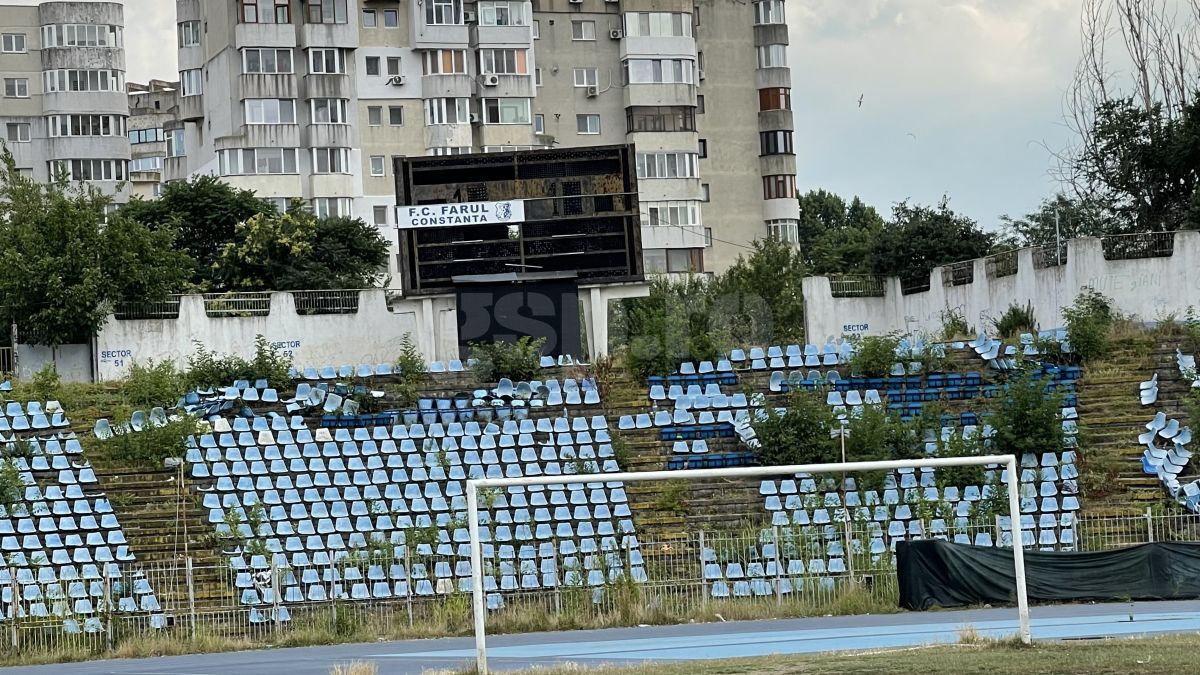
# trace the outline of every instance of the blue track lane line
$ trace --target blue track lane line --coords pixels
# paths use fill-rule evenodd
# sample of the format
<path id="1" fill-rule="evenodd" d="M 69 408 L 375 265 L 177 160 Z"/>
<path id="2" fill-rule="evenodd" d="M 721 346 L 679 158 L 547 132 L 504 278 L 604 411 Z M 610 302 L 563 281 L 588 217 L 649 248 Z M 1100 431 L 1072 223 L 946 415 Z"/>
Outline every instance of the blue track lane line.
<path id="1" fill-rule="evenodd" d="M 683 661 L 839 651 L 879 649 L 956 642 L 965 622 L 939 622 L 754 633 L 717 634 L 643 639 L 547 643 L 489 648 L 489 656 L 499 659 L 544 659 L 616 662 L 623 661 Z M 1031 623 L 1035 639 L 1055 640 L 1104 636 L 1129 636 L 1156 633 L 1200 631 L 1200 615 L 1177 613 L 1139 614 L 1130 622 L 1128 613 L 1118 614 L 1034 619 Z M 1014 619 L 974 622 L 969 624 L 978 634 L 997 638 L 1014 636 L 1019 623 Z M 381 658 L 412 659 L 416 658 L 467 659 L 475 656 L 472 649 L 377 655 Z"/>

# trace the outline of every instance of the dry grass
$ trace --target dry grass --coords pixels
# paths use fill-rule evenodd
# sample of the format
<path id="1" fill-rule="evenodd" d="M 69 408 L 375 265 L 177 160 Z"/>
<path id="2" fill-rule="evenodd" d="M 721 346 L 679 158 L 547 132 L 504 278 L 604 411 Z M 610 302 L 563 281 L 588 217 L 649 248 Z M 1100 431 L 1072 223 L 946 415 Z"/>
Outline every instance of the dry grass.
<path id="1" fill-rule="evenodd" d="M 374 662 L 358 661 L 353 661 L 348 663 L 335 665 L 333 669 L 330 671 L 330 675 L 378 675 L 378 667 Z"/>

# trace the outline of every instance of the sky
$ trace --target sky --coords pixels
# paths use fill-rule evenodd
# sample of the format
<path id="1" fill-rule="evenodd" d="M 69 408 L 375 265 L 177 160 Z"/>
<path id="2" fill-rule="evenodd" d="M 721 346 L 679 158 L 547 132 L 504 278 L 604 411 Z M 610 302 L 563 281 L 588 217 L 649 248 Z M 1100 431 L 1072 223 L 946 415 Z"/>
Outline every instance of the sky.
<path id="1" fill-rule="evenodd" d="M 1080 0 L 787 0 L 798 167 L 798 187 L 802 190 L 824 188 L 846 196 L 858 195 L 887 215 L 894 203 L 907 199 L 930 205 L 948 194 L 952 208 L 993 229 L 1003 214 L 1024 215 L 1057 189 L 1049 171 L 1055 163 L 1050 151 L 1063 147 L 1070 136 L 1062 123 L 1062 98 L 1078 58 Z M 177 79 L 173 3 L 169 0 L 125 0 L 128 80 Z M 37 0 L 15 0 L 17 4 L 35 5 Z"/>

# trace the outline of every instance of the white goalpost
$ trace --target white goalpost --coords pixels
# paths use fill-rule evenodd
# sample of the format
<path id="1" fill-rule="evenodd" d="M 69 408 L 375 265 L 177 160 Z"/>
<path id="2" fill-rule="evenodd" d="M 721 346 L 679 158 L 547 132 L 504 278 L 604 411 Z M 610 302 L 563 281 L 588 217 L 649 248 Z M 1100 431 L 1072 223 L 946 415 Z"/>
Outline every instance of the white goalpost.
<path id="1" fill-rule="evenodd" d="M 800 473 L 813 474 L 872 471 L 986 465 L 1001 465 L 1007 468 L 1007 483 L 1020 636 L 1023 643 L 1032 643 L 1022 543 L 1019 503 L 1019 484 L 1017 458 L 1013 455 L 992 455 L 988 456 L 778 466 L 639 472 L 577 474 L 468 480 L 465 486 L 471 556 L 474 630 L 476 646 L 477 672 L 481 675 L 488 675 L 486 636 L 486 611 L 482 542 L 480 536 L 479 511 L 479 490 L 520 486 L 597 482 L 642 482 L 724 478 L 757 478 L 791 476 Z"/>

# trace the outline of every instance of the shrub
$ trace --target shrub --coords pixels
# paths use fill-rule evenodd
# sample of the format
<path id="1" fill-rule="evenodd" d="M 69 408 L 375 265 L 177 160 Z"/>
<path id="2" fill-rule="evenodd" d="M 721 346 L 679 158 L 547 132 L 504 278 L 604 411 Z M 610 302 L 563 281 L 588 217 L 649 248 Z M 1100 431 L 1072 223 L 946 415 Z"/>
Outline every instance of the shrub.
<path id="1" fill-rule="evenodd" d="M 1077 297 L 1071 306 L 1063 309 L 1068 339 L 1073 351 L 1084 361 L 1092 360 L 1106 354 L 1108 346 L 1108 333 L 1116 318 L 1112 308 L 1110 299 L 1092 289 L 1084 289 Z"/>
<path id="2" fill-rule="evenodd" d="M 799 391 L 793 395 L 787 408 L 781 412 L 772 406 L 765 407 L 751 422 L 759 444 L 754 453 L 762 465 L 785 465 L 832 462 L 840 460 L 840 449 L 830 434 L 836 423 L 829 408 L 815 394 Z"/>
<path id="3" fill-rule="evenodd" d="M 964 487 L 970 485 L 983 485 L 986 471 L 982 465 L 970 465 L 972 466 L 942 467 L 935 469 L 935 480 L 941 486 L 951 486 Z M 960 433 L 956 433 L 943 441 L 939 439 L 938 444 L 938 457 L 948 458 L 959 457 L 975 457 L 983 454 L 983 446 L 980 436 L 965 437 Z"/>
<path id="4" fill-rule="evenodd" d="M 996 433 L 992 439 L 992 451 L 996 454 L 1012 454 L 1019 457 L 1026 453 L 1058 452 L 1063 448 L 1064 440 L 1061 419 L 1061 399 L 1056 395 L 1044 394 L 1045 381 L 1029 371 L 1014 377 L 1009 381 L 1002 397 L 997 399 L 989 421 Z"/>
<path id="5" fill-rule="evenodd" d="M 164 460 L 173 457 L 182 457 L 186 454 L 188 438 L 199 432 L 197 421 L 189 416 L 178 420 L 174 420 L 161 427 L 150 425 L 140 432 L 129 431 L 115 434 L 111 439 L 101 442 L 109 457 L 128 466 L 135 466 L 149 468 L 161 468 Z"/>
<path id="6" fill-rule="evenodd" d="M 958 308 L 949 308 L 949 307 L 941 313 L 942 324 L 941 331 L 941 338 L 944 340 L 953 340 L 957 338 L 972 336 L 973 330 L 965 318 L 963 311 Z"/>
<path id="7" fill-rule="evenodd" d="M 266 379 L 271 386 L 281 387 L 290 382 L 291 359 L 269 343 L 262 335 L 257 335 L 255 341 L 255 355 L 249 360 L 237 355 L 231 354 L 220 355 L 207 349 L 198 341 L 194 341 L 195 351 L 188 359 L 188 369 L 184 379 L 187 388 L 197 388 L 230 386 L 235 381 L 241 379 L 253 380 Z"/>
<path id="8" fill-rule="evenodd" d="M 901 338 L 898 333 L 891 333 L 881 336 L 869 336 L 861 338 L 856 346 L 856 350 L 850 361 L 851 370 L 855 373 L 870 377 L 881 377 L 887 375 L 897 360 L 896 351 L 899 346 Z"/>
<path id="9" fill-rule="evenodd" d="M 402 380 L 415 382 L 419 381 L 426 372 L 426 365 L 424 357 L 413 338 L 411 333 L 406 333 L 401 341 L 401 352 L 395 364 L 394 370 Z"/>
<path id="10" fill-rule="evenodd" d="M 61 382 L 55 363 L 51 361 L 46 363 L 36 372 L 32 376 L 27 386 L 26 394 L 31 400 L 46 401 L 60 399 L 59 394 Z"/>
<path id="11" fill-rule="evenodd" d="M 168 360 L 157 362 L 150 360 L 144 365 L 135 361 L 131 364 L 129 373 L 123 383 L 122 390 L 128 403 L 134 406 L 150 407 L 159 405 L 166 406 L 175 404 L 179 396 L 187 390 L 185 374 L 179 371 L 173 362 Z"/>
<path id="12" fill-rule="evenodd" d="M 501 342 L 487 343 L 469 343 L 471 355 L 477 362 L 472 369 L 481 382 L 494 382 L 506 377 L 515 380 L 530 380 L 536 377 L 540 368 L 540 360 L 545 339 L 533 339 L 528 336 L 522 336 L 514 343 Z"/>
<path id="13" fill-rule="evenodd" d="M 712 290 L 704 280 L 692 277 L 680 281 L 656 280 L 651 282 L 650 296 L 622 301 L 629 332 L 626 352 L 628 365 L 634 374 L 643 379 L 651 375 L 667 375 L 673 373 L 683 361 L 715 360 L 722 350 L 712 324 Z"/>
<path id="14" fill-rule="evenodd" d="M 0 464 L 0 503 L 11 518 L 13 510 L 23 502 L 26 485 L 21 473 L 14 462 L 7 460 Z"/>
<path id="15" fill-rule="evenodd" d="M 992 320 L 993 329 L 1003 338 L 1012 338 L 1024 333 L 1037 333 L 1037 325 L 1034 308 L 1028 301 L 1024 307 L 1016 304 L 1010 305 L 1001 317 Z"/>

